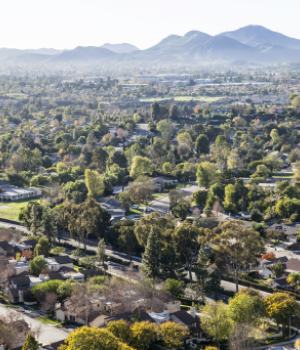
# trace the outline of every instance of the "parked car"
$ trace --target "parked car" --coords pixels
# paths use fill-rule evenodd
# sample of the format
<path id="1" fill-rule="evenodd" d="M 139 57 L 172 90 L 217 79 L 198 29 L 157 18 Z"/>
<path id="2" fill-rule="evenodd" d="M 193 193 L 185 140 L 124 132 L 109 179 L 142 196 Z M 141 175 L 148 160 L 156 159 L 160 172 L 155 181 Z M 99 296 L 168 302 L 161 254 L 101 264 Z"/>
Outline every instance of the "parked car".
<path id="1" fill-rule="evenodd" d="M 139 206 L 135 205 L 131 206 L 131 209 L 139 209 Z"/>

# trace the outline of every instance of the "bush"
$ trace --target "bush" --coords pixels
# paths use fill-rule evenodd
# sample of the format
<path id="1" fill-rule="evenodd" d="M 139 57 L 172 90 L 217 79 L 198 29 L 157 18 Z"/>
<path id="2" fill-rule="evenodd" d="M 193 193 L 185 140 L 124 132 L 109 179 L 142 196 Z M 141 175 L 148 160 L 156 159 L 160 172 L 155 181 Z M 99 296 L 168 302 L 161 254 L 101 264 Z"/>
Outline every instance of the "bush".
<path id="1" fill-rule="evenodd" d="M 240 177 L 244 178 L 245 176 L 245 178 L 249 177 L 251 177 L 249 176 L 253 174 L 249 171 L 245 169 L 243 169 L 239 170 L 236 174 L 236 177 Z"/>

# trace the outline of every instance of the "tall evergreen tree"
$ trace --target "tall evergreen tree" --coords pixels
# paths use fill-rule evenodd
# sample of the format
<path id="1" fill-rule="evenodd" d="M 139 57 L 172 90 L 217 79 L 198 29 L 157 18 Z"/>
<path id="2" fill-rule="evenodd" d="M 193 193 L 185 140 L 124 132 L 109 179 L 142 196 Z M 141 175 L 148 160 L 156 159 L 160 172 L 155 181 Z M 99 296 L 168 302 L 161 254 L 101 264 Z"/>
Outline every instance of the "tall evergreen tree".
<path id="1" fill-rule="evenodd" d="M 97 259 L 101 266 L 105 271 L 107 270 L 108 266 L 106 263 L 106 262 L 108 259 L 108 257 L 105 252 L 106 248 L 106 247 L 105 243 L 104 238 L 99 241 L 97 252 Z"/>
<path id="2" fill-rule="evenodd" d="M 205 292 L 207 285 L 207 281 L 209 273 L 207 269 L 210 263 L 209 258 L 204 249 L 204 244 L 202 244 L 200 248 L 198 256 L 197 265 L 195 271 L 197 282 L 201 290 L 201 297 L 203 302 L 205 299 Z"/>
<path id="3" fill-rule="evenodd" d="M 142 256 L 142 264 L 143 262 L 142 270 L 146 275 L 153 279 L 160 275 L 160 270 L 161 266 L 160 259 L 160 250 L 159 241 L 156 229 L 155 227 L 152 227 L 150 233 L 148 237 L 147 244 L 145 249 L 145 253 Z"/>
<path id="4" fill-rule="evenodd" d="M 37 209 L 35 203 L 32 207 L 30 214 L 30 219 L 29 217 L 28 221 L 30 224 L 30 233 L 35 236 L 37 235 L 38 229 L 39 228 L 37 214 Z"/>
<path id="5" fill-rule="evenodd" d="M 50 208 L 46 207 L 45 207 L 43 211 L 41 225 L 40 230 L 42 234 L 48 238 L 49 242 L 56 237 L 57 232 L 57 228 L 54 215 L 53 214 Z"/>
<path id="6" fill-rule="evenodd" d="M 26 341 L 23 346 L 22 349 L 23 350 L 39 350 L 39 345 L 34 336 L 30 333 L 27 336 Z"/>
<path id="7" fill-rule="evenodd" d="M 214 299 L 217 300 L 220 293 L 221 287 L 221 275 L 220 270 L 216 269 L 209 275 L 210 278 L 207 284 L 208 290 L 212 293 L 214 294 Z"/>
<path id="8" fill-rule="evenodd" d="M 180 256 L 178 252 L 176 243 L 173 241 L 170 246 L 168 250 L 164 260 L 164 264 L 162 266 L 162 274 L 165 280 L 166 279 L 176 279 L 183 280 L 185 276 L 184 272 L 185 268 L 181 261 Z"/>

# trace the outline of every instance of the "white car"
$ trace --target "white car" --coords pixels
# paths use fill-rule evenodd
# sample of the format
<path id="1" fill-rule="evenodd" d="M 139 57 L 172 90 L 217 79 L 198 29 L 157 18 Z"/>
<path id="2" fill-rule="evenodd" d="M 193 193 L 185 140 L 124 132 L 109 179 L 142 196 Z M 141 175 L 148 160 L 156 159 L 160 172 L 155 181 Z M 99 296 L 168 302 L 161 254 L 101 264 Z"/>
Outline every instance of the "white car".
<path id="1" fill-rule="evenodd" d="M 131 209 L 139 209 L 139 206 L 135 205 L 131 206 Z"/>

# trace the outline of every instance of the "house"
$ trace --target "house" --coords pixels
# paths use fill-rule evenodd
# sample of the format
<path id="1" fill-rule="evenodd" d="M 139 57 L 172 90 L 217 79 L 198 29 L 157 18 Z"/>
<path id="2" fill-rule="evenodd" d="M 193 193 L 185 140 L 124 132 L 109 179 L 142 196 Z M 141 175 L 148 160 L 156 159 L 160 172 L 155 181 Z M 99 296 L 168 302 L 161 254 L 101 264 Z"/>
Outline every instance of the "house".
<path id="1" fill-rule="evenodd" d="M 191 216 L 195 217 L 199 217 L 203 212 L 205 208 L 205 206 L 194 206 L 190 208 L 189 211 L 191 212 Z"/>
<path id="2" fill-rule="evenodd" d="M 289 288 L 290 286 L 291 285 L 287 282 L 286 278 L 287 280 L 288 275 L 286 273 L 285 275 L 279 278 L 276 278 L 272 280 L 270 284 L 272 286 L 270 287 L 277 288 Z"/>
<path id="3" fill-rule="evenodd" d="M 0 242 L 0 253 L 7 257 L 15 257 L 17 253 L 22 253 L 22 249 L 21 251 L 18 247 L 11 244 L 6 241 L 2 241 L 4 242 Z"/>
<path id="4" fill-rule="evenodd" d="M 271 269 L 272 266 L 280 261 L 283 265 L 288 261 L 288 258 L 286 257 L 279 257 L 281 258 L 277 258 L 269 260 L 262 260 L 260 263 L 259 268 L 261 268 L 262 269 L 261 276 L 268 278 L 270 277 L 273 278 L 275 277 L 272 272 Z"/>
<path id="5" fill-rule="evenodd" d="M 260 183 L 257 185 L 265 191 L 269 192 L 275 190 L 276 184 L 277 183 Z"/>
<path id="6" fill-rule="evenodd" d="M 192 333 L 194 337 L 201 338 L 203 337 L 203 331 L 201 328 L 200 319 L 199 317 L 195 315 L 195 309 L 193 306 L 188 313 L 186 310 L 181 310 L 171 314 L 170 317 L 171 320 L 176 322 L 188 328 Z"/>
<path id="7" fill-rule="evenodd" d="M 61 269 L 60 268 L 64 267 L 68 267 L 72 269 L 74 269 L 73 261 L 70 257 L 66 255 L 67 256 L 57 256 L 50 258 L 45 258 L 45 260 L 47 263 L 49 269 L 53 271 L 57 271 Z"/>
<path id="8" fill-rule="evenodd" d="M 98 276 L 103 276 L 104 274 L 105 273 L 101 270 L 89 269 L 85 270 L 80 270 L 80 273 L 83 274 L 84 278 L 84 281 L 86 281 L 90 278 Z"/>

